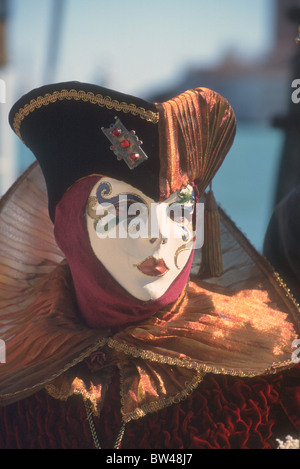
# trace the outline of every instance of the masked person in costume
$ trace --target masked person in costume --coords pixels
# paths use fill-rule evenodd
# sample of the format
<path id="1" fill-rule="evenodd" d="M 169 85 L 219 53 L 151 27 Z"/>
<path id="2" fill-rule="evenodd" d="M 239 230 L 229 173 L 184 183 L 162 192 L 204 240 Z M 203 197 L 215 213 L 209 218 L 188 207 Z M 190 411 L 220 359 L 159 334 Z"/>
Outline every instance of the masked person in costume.
<path id="1" fill-rule="evenodd" d="M 287 194 L 283 199 L 275 208 L 269 223 L 266 234 L 264 244 L 264 253 L 276 270 L 288 285 L 294 297 L 300 303 L 300 257 L 299 250 L 300 228 L 299 210 L 300 204 L 300 186 L 298 185 Z"/>
<path id="2" fill-rule="evenodd" d="M 70 82 L 44 86 L 23 96 L 10 111 L 10 123 L 16 134 L 33 152 L 37 160 L 4 196 L 1 206 L 1 337 L 6 347 L 6 361 L 0 365 L 0 448 L 72 448 L 171 449 L 274 448 L 277 438 L 295 434 L 298 428 L 297 387 L 291 385 L 296 362 L 292 360 L 293 344 L 299 333 L 299 311 L 298 306 L 271 267 L 249 244 L 222 210 L 217 208 L 211 191 L 205 193 L 231 146 L 235 132 L 235 116 L 228 102 L 218 94 L 205 88 L 189 90 L 164 103 L 156 104 L 90 84 Z M 204 243 L 202 250 L 195 250 L 197 239 L 197 204 L 205 198 Z M 146 236 L 138 236 L 144 222 Z"/>

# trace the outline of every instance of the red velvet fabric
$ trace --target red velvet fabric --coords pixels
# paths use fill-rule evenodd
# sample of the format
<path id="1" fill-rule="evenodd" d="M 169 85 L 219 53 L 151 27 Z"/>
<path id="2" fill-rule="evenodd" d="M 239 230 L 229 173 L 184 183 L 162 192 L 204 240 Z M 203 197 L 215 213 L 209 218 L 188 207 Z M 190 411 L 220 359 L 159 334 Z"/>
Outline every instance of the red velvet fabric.
<path id="1" fill-rule="evenodd" d="M 88 326 L 95 328 L 104 328 L 119 329 L 125 324 L 136 322 L 148 318 L 167 305 L 174 303 L 187 284 L 193 259 L 193 250 L 188 263 L 163 296 L 156 300 L 144 301 L 137 300 L 122 288 L 113 278 L 95 256 L 90 245 L 85 222 L 85 206 L 90 192 L 100 176 L 92 176 L 79 181 L 70 188 L 56 207 L 55 222 L 55 236 L 58 245 L 65 255 L 71 270 L 75 290 L 80 313 Z M 111 252 L 112 257 L 116 254 Z"/>
<path id="2" fill-rule="evenodd" d="M 121 449 L 272 449 L 276 447 L 276 438 L 284 439 L 289 434 L 296 438 L 300 427 L 300 397 L 299 374 L 293 371 L 280 375 L 250 379 L 244 379 L 221 376 L 207 376 L 194 393 L 181 403 L 164 409 L 159 412 L 128 424 L 122 442 Z M 40 392 L 30 398 L 4 408 L 0 409 L 0 449 L 88 449 L 94 447 L 83 404 L 81 398 L 75 396 L 64 402 L 51 398 L 44 392 Z M 112 448 L 121 425 L 119 407 L 119 391 L 116 380 L 110 392 L 109 400 L 106 404 L 100 418 L 95 420 L 98 437 L 103 449 Z"/>

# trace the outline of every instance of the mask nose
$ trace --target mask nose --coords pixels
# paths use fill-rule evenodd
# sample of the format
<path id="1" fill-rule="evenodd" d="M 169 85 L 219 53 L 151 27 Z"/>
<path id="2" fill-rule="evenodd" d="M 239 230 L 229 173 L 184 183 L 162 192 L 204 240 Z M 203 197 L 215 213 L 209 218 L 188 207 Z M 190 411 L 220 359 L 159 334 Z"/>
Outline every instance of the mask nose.
<path id="1" fill-rule="evenodd" d="M 161 244 L 165 244 L 169 241 L 168 240 L 167 238 L 150 238 L 149 242 L 152 244 L 153 244 L 158 240 L 160 240 Z"/>
<path id="2" fill-rule="evenodd" d="M 167 244 L 169 237 L 168 230 L 169 228 L 167 210 L 167 204 L 161 203 L 151 204 L 150 224 L 150 228 L 149 241 L 152 245 L 158 242 L 162 244 Z"/>

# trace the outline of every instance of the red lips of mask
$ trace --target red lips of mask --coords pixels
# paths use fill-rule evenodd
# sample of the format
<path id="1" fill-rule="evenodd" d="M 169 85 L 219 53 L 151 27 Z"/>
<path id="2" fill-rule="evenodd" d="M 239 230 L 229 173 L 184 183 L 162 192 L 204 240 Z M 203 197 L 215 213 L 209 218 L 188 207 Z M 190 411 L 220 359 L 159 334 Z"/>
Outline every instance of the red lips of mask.
<path id="1" fill-rule="evenodd" d="M 100 176 L 91 176 L 77 182 L 66 192 L 56 208 L 54 233 L 58 245 L 66 257 L 71 271 L 79 312 L 83 320 L 89 327 L 102 329 L 107 328 L 117 330 L 128 324 L 140 321 L 152 316 L 166 306 L 175 302 L 185 287 L 188 281 L 193 258 L 193 249 L 186 265 L 167 290 L 159 299 L 144 301 L 136 299 L 123 288 L 110 274 L 96 257 L 90 245 L 85 216 L 86 203 L 92 187 L 100 180 Z M 139 265 L 139 269 L 148 275 L 162 276 L 166 271 L 167 267 L 162 259 L 149 258 Z"/>
<path id="2" fill-rule="evenodd" d="M 160 277 L 164 275 L 169 269 L 166 265 L 163 259 L 156 259 L 153 257 L 149 257 L 142 262 L 136 266 L 140 271 L 146 275 L 154 277 Z"/>

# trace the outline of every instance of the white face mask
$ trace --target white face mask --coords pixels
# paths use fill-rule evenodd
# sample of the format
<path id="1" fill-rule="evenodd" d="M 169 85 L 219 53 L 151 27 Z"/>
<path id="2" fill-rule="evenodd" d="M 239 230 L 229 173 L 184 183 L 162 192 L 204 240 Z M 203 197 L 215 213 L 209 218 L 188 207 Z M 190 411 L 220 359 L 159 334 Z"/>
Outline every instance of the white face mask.
<path id="1" fill-rule="evenodd" d="M 106 269 L 119 284 L 128 292 L 137 299 L 144 301 L 160 298 L 167 290 L 186 265 L 194 245 L 193 214 L 195 208 L 193 188 L 190 186 L 176 193 L 172 194 L 170 198 L 161 203 L 157 203 L 129 184 L 111 178 L 105 177 L 100 179 L 92 189 L 87 203 L 86 218 L 88 234 L 93 252 Z"/>

